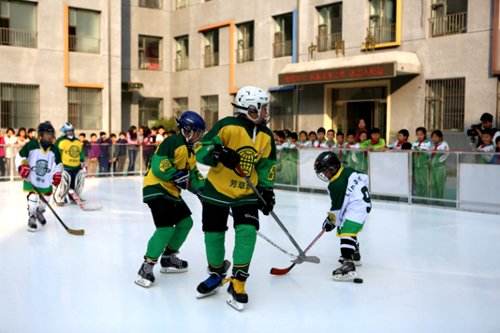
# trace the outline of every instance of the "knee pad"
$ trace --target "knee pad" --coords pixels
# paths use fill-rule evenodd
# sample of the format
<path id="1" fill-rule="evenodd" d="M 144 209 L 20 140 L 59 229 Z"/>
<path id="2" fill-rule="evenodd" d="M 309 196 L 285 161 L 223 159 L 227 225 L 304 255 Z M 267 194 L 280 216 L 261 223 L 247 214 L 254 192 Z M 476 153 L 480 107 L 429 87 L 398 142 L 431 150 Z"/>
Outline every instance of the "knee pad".
<path id="1" fill-rule="evenodd" d="M 74 189 L 78 196 L 82 196 L 81 195 L 83 191 L 85 180 L 85 172 L 82 170 L 81 170 L 76 174 L 75 179 L 75 184 Z"/>
<path id="2" fill-rule="evenodd" d="M 39 195 L 36 193 L 31 192 L 31 193 L 28 194 L 27 199 L 28 207 L 28 211 L 30 216 L 35 215 L 39 206 L 40 200 Z"/>

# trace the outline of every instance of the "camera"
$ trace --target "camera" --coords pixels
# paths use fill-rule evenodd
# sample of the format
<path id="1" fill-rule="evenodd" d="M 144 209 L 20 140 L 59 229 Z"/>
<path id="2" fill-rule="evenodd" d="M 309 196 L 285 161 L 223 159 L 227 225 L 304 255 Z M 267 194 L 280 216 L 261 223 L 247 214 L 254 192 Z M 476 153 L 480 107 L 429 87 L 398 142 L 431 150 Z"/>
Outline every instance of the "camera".
<path id="1" fill-rule="evenodd" d="M 478 136 L 478 130 L 480 131 L 482 127 L 482 124 L 473 124 L 470 129 L 468 129 L 466 133 L 467 135 L 468 136 L 473 138 Z"/>

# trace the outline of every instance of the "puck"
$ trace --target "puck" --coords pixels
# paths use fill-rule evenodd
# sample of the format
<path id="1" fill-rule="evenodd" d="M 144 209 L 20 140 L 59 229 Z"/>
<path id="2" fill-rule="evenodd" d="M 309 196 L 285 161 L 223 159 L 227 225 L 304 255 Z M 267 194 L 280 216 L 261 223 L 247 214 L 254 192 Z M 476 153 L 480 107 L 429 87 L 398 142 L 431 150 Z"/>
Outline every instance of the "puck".
<path id="1" fill-rule="evenodd" d="M 360 284 L 364 282 L 362 278 L 354 278 L 353 281 L 355 283 Z"/>

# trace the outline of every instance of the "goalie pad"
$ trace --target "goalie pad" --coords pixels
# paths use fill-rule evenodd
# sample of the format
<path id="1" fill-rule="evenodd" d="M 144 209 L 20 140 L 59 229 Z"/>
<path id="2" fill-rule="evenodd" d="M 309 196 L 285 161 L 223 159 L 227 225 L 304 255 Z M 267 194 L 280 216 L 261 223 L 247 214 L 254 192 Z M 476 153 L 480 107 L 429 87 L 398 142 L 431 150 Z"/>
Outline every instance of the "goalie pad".
<path id="1" fill-rule="evenodd" d="M 85 181 L 85 177 L 86 175 L 84 170 L 82 169 L 76 174 L 75 178 L 74 187 L 74 191 L 75 191 L 77 195 L 81 197 L 83 190 Z"/>
<path id="2" fill-rule="evenodd" d="M 69 173 L 63 169 L 61 181 L 54 192 L 53 198 L 56 203 L 56 204 L 61 205 L 65 204 L 65 200 L 67 195 L 70 188 L 71 181 L 71 177 Z"/>

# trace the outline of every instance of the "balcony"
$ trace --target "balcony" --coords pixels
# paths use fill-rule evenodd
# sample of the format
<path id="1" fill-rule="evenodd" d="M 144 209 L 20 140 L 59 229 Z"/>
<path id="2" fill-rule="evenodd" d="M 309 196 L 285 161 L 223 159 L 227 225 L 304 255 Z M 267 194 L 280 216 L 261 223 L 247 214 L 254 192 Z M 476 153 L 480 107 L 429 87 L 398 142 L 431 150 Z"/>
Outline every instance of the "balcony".
<path id="1" fill-rule="evenodd" d="M 151 70 L 156 71 L 161 70 L 161 63 L 159 58 L 153 57 L 142 57 L 139 64 L 139 68 L 143 70 Z"/>
<path id="2" fill-rule="evenodd" d="M 74 52 L 96 53 L 100 53 L 100 39 L 91 37 L 70 35 L 69 38 L 69 51 Z"/>
<path id="3" fill-rule="evenodd" d="M 189 58 L 186 56 L 177 56 L 175 60 L 175 67 L 176 71 L 183 71 L 189 69 Z"/>
<path id="4" fill-rule="evenodd" d="M 342 41 L 342 32 L 337 32 L 339 33 L 321 34 L 317 37 L 318 52 L 324 52 L 330 50 L 335 50 L 340 48 L 339 46 Z"/>
<path id="5" fill-rule="evenodd" d="M 275 58 L 287 56 L 291 56 L 292 54 L 292 41 L 290 40 L 285 40 L 281 41 L 275 41 L 273 44 L 273 54 Z"/>
<path id="6" fill-rule="evenodd" d="M 22 47 L 35 48 L 37 47 L 37 32 L 12 29 L 8 28 L 0 28 L 0 45 L 5 45 Z"/>
<path id="7" fill-rule="evenodd" d="M 213 52 L 211 53 L 205 53 L 204 56 L 204 67 L 211 67 L 218 66 L 219 64 L 219 55 L 217 52 Z"/>
<path id="8" fill-rule="evenodd" d="M 161 4 L 162 0 L 139 0 L 139 7 L 154 9 L 160 9 L 162 8 Z"/>
<path id="9" fill-rule="evenodd" d="M 240 63 L 249 62 L 254 60 L 254 48 L 252 47 L 238 47 L 237 52 L 237 62 Z"/>
<path id="10" fill-rule="evenodd" d="M 431 36 L 435 37 L 454 34 L 465 33 L 467 30 L 467 12 L 460 12 L 462 13 L 457 13 L 440 16 L 435 17 L 430 19 L 430 26 Z"/>
<path id="11" fill-rule="evenodd" d="M 396 26 L 395 22 L 387 21 L 381 22 L 375 22 L 370 26 L 368 30 L 368 34 L 372 41 L 376 44 L 388 43 L 396 41 Z"/>

